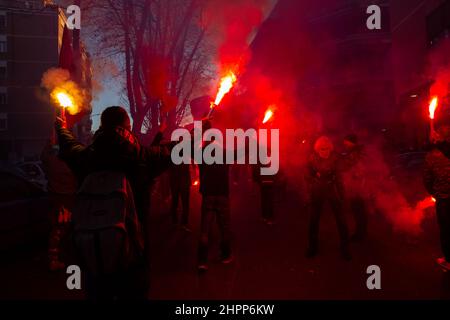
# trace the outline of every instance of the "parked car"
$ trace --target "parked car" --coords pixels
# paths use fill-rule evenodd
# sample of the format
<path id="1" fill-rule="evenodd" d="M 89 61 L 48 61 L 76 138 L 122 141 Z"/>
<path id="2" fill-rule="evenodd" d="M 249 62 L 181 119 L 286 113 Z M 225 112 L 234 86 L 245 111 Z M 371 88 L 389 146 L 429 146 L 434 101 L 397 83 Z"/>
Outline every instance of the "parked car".
<path id="1" fill-rule="evenodd" d="M 39 185 L 29 181 L 17 171 L 12 169 L 0 169 L 0 215 L 1 219 L 0 228 L 0 251 L 12 248 L 21 245 L 35 243 L 40 240 L 44 240 L 48 234 L 49 226 L 48 214 L 50 207 L 50 203 L 47 192 Z"/>
<path id="2" fill-rule="evenodd" d="M 45 191 L 47 187 L 47 180 L 46 176 L 42 167 L 42 163 L 39 161 L 29 161 L 25 162 L 18 163 L 14 166 L 30 181 L 41 186 Z"/>

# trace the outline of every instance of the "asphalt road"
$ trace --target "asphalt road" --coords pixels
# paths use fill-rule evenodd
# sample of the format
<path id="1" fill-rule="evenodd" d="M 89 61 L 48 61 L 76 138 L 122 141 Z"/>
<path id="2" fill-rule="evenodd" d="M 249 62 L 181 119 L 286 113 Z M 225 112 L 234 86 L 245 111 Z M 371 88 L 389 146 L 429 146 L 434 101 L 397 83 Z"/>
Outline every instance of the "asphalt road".
<path id="1" fill-rule="evenodd" d="M 300 200 L 300 195 L 294 193 L 276 204 L 276 224 L 270 227 L 262 223 L 259 213 L 259 195 L 254 187 L 244 181 L 243 185 L 232 188 L 231 203 L 235 261 L 228 266 L 213 261 L 218 254 L 218 231 L 215 231 L 215 247 L 211 248 L 211 262 L 207 273 L 199 275 L 196 270 L 196 252 L 199 230 L 199 195 L 194 191 L 191 218 L 192 234 L 188 234 L 171 224 L 169 214 L 162 209 L 152 217 L 152 265 L 150 299 L 285 299 L 289 300 L 310 299 L 448 299 L 450 295 L 450 273 L 445 273 L 435 264 L 435 259 L 440 256 L 437 225 L 432 212 L 423 223 L 423 232 L 416 237 L 395 233 L 383 218 L 377 215 L 370 215 L 370 236 L 365 242 L 351 245 L 353 261 L 347 262 L 340 258 L 338 234 L 332 214 L 328 211 L 322 217 L 320 233 L 320 254 L 313 259 L 305 259 L 307 220 L 307 212 Z M 381 290 L 368 290 L 366 283 L 368 276 L 366 272 L 369 265 L 378 265 L 381 269 Z"/>
<path id="2" fill-rule="evenodd" d="M 166 203 L 160 199 L 153 199 L 154 208 L 151 218 L 151 286 L 149 294 L 150 299 L 307 299 L 448 299 L 450 295 L 450 273 L 444 273 L 433 261 L 440 255 L 436 222 L 432 213 L 424 222 L 424 232 L 418 236 L 411 237 L 393 232 L 391 227 L 378 215 L 370 215 L 370 237 L 365 243 L 351 245 L 353 260 L 348 263 L 340 258 L 338 235 L 332 215 L 328 211 L 323 215 L 320 233 L 320 254 L 314 259 L 305 259 L 307 215 L 299 195 L 294 193 L 276 204 L 276 224 L 270 227 L 262 223 L 259 214 L 259 195 L 253 185 L 244 179 L 239 187 L 233 186 L 231 198 L 233 241 L 235 260 L 231 265 L 223 265 L 214 261 L 218 253 L 217 242 L 217 230 L 213 233 L 210 268 L 206 274 L 198 275 L 196 267 L 196 253 L 199 231 L 199 211 L 200 197 L 196 189 L 192 188 L 192 200 L 190 225 L 193 232 L 188 234 L 172 224 Z M 62 273 L 51 273 L 47 271 L 45 243 L 19 252 L 12 256 L 2 257 L 0 261 L 0 299 L 83 299 L 84 291 L 69 291 L 66 287 L 66 275 Z M 381 290 L 368 290 L 366 286 L 367 275 L 366 270 L 369 265 L 378 265 L 381 269 Z"/>

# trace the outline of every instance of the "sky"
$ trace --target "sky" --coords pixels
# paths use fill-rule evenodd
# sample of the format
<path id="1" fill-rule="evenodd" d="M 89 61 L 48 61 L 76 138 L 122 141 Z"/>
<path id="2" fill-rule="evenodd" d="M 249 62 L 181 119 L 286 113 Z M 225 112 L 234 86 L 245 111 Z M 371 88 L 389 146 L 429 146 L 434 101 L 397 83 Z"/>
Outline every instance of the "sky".
<path id="1" fill-rule="evenodd" d="M 118 84 L 113 85 L 112 83 L 107 86 L 104 82 L 103 85 L 104 89 L 97 95 L 97 98 L 92 101 L 92 105 L 93 109 L 91 119 L 92 117 L 92 131 L 96 131 L 99 127 L 100 123 L 100 114 L 106 107 L 116 105 L 122 105 L 120 97 L 120 90 Z"/>

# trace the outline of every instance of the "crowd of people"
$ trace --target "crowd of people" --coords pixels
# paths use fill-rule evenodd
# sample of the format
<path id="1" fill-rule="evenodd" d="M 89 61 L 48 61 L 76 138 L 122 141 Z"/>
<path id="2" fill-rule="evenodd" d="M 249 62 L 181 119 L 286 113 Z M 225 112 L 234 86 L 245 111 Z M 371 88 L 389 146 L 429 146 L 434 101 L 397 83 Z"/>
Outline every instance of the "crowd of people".
<path id="1" fill-rule="evenodd" d="M 175 142 L 163 142 L 163 127 L 149 146 L 143 146 L 131 132 L 130 120 L 125 109 L 118 107 L 109 107 L 101 114 L 101 124 L 89 146 L 79 144 L 66 126 L 65 119 L 58 117 L 55 126 L 57 140 L 45 147 L 42 158 L 49 181 L 49 189 L 54 205 L 51 212 L 52 229 L 49 242 L 49 266 L 52 271 L 65 268 L 60 254 L 61 240 L 68 232 L 73 240 L 76 255 L 82 269 L 87 271 L 86 284 L 88 299 L 109 299 L 127 297 L 145 298 L 148 287 L 149 271 L 148 214 L 151 209 L 149 190 L 155 178 L 168 171 L 171 200 L 170 212 L 173 223 L 180 223 L 185 232 L 192 232 L 189 223 L 191 175 L 191 165 L 174 165 L 169 157 Z M 368 217 L 366 198 L 364 157 L 365 151 L 356 134 L 348 134 L 343 140 L 344 152 L 337 152 L 330 137 L 321 136 L 315 141 L 307 162 L 305 179 L 308 191 L 309 220 L 307 258 L 314 258 L 319 252 L 319 223 L 325 207 L 328 203 L 334 215 L 340 239 L 340 250 L 342 258 L 348 261 L 352 259 L 349 243 L 353 241 L 363 241 L 368 235 Z M 230 164 L 202 164 L 198 166 L 199 176 L 199 190 L 202 197 L 200 231 L 198 249 L 198 272 L 205 273 L 208 268 L 210 233 L 215 222 L 220 232 L 220 261 L 225 264 L 232 263 L 233 259 L 230 205 Z M 437 261 L 444 267 L 450 270 L 450 126 L 442 126 L 438 131 L 438 142 L 426 158 L 424 178 L 426 189 L 436 200 L 436 209 L 444 257 Z M 261 217 L 266 224 L 273 225 L 275 217 L 274 202 L 277 176 L 265 176 L 260 174 L 260 164 L 253 165 L 253 179 L 260 192 Z M 346 207 L 351 211 L 354 220 L 355 230 L 350 231 L 346 219 Z M 211 127 L 211 121 L 203 121 L 204 129 Z M 182 209 L 181 220 L 177 214 L 180 201 Z"/>

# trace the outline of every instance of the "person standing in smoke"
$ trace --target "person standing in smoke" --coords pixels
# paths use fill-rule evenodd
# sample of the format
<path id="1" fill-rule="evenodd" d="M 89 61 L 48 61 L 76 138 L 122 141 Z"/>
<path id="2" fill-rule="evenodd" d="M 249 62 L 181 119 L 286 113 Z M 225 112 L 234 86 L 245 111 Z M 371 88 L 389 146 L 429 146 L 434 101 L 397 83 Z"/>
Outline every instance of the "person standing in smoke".
<path id="1" fill-rule="evenodd" d="M 178 216 L 177 212 L 179 200 L 181 198 L 182 211 L 181 224 L 183 230 L 187 232 L 192 232 L 188 227 L 189 212 L 190 192 L 191 181 L 190 166 L 189 164 L 181 164 L 179 165 L 175 165 L 170 167 L 169 171 L 169 175 L 171 194 L 172 198 L 171 209 L 172 220 L 174 224 L 178 224 Z M 180 142 L 183 140 L 180 138 Z"/>
<path id="2" fill-rule="evenodd" d="M 64 118 L 57 118 L 55 124 L 56 131 L 60 148 L 59 155 L 73 171 L 81 186 L 93 174 L 105 171 L 124 174 L 131 188 L 126 205 L 134 210 L 129 210 L 130 215 L 126 217 L 126 230 L 129 230 L 129 252 L 133 252 L 133 263 L 129 263 L 127 268 L 114 276 L 113 281 L 104 282 L 103 278 L 87 275 L 87 296 L 92 299 L 135 298 L 141 299 L 146 297 L 148 286 L 148 265 L 144 265 L 149 261 L 142 255 L 148 247 L 148 242 L 144 243 L 143 234 L 147 233 L 146 224 L 142 230 L 141 225 L 148 213 L 147 201 L 149 184 L 152 178 L 158 176 L 171 165 L 170 146 L 161 146 L 143 147 L 131 131 L 130 119 L 125 109 L 118 106 L 107 107 L 102 113 L 100 127 L 94 135 L 93 142 L 86 146 L 78 142 L 68 128 Z M 109 197 L 97 197 L 99 205 L 108 202 Z M 83 261 L 86 265 L 101 259 L 96 257 L 90 261 Z M 110 207 L 116 207 L 119 202 L 113 202 Z M 111 245 L 111 252 L 119 250 Z M 108 247 L 109 242 L 100 242 Z M 105 188 L 110 187 L 104 183 Z"/>
<path id="3" fill-rule="evenodd" d="M 358 138 L 356 134 L 350 134 L 345 137 L 343 142 L 345 151 L 342 155 L 341 162 L 341 166 L 343 173 L 343 180 L 349 205 L 354 217 L 356 228 L 355 232 L 351 237 L 351 241 L 361 241 L 365 239 L 367 235 L 367 211 L 364 192 L 365 188 L 365 176 L 363 163 L 364 153 L 364 146 L 359 144 L 358 143 Z"/>
<path id="4" fill-rule="evenodd" d="M 309 242 L 306 257 L 311 258 L 317 255 L 318 251 L 318 241 L 320 217 L 325 203 L 329 202 L 333 211 L 340 237 L 341 245 L 341 255 L 346 260 L 351 260 L 351 255 L 348 246 L 348 230 L 343 211 L 344 188 L 342 183 L 341 174 L 338 165 L 338 158 L 334 151 L 334 147 L 330 139 L 326 136 L 322 136 L 316 140 L 314 147 L 314 151 L 309 160 L 307 166 L 306 178 L 310 191 L 310 198 L 311 204 L 310 209 L 309 236 Z"/>
<path id="5" fill-rule="evenodd" d="M 445 125 L 438 129 L 438 141 L 434 149 L 428 153 L 425 161 L 424 178 L 424 183 L 427 190 L 436 200 L 436 209 L 437 219 L 440 230 L 440 235 L 441 247 L 444 257 L 438 258 L 437 263 L 447 270 L 450 270 L 450 125 Z"/>
<path id="6" fill-rule="evenodd" d="M 263 222 L 270 226 L 274 225 L 274 189 L 275 179 L 276 175 L 261 175 L 260 170 L 262 165 L 258 164 L 259 165 L 253 165 L 253 178 L 255 182 L 259 187 L 260 191 L 260 198 L 262 218 Z"/>
<path id="7" fill-rule="evenodd" d="M 198 253 L 198 268 L 199 272 L 205 272 L 208 268 L 208 258 L 209 236 L 213 226 L 214 220 L 216 220 L 220 231 L 220 261 L 224 264 L 232 263 L 233 259 L 231 245 L 231 241 L 229 191 L 229 165 L 225 164 L 199 164 L 200 192 L 202 196 L 201 213 L 201 232 Z M 203 132 L 211 128 L 211 124 L 209 120 L 203 121 Z M 208 143 L 215 143 L 214 140 Z M 207 147 L 204 144 L 203 148 Z"/>
<path id="8" fill-rule="evenodd" d="M 47 188 L 51 202 L 50 218 L 51 228 L 49 239 L 48 254 L 50 271 L 55 271 L 65 269 L 65 264 L 62 260 L 62 247 L 63 241 L 68 232 L 70 221 L 70 217 L 74 201 L 75 194 L 77 190 L 77 181 L 75 176 L 65 162 L 58 158 L 59 146 L 50 140 L 44 148 L 41 155 L 41 159 L 48 182 Z"/>

